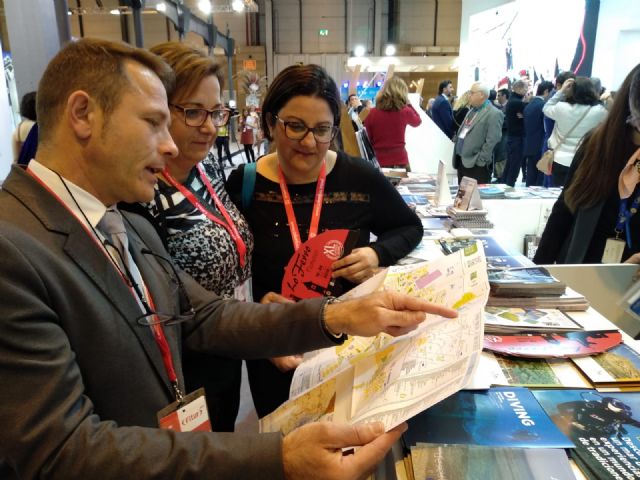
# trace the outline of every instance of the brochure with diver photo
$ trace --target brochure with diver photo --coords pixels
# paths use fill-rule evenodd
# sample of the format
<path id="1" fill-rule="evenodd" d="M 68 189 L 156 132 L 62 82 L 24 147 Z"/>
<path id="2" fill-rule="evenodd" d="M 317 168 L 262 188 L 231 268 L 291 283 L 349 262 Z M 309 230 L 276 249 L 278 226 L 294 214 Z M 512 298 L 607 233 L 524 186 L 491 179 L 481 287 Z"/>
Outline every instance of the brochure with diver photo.
<path id="1" fill-rule="evenodd" d="M 470 444 L 499 447 L 555 448 L 572 448 L 573 444 L 553 423 L 527 388 L 515 387 L 497 387 L 484 391 L 460 391 L 421 413 L 408 421 L 409 427 L 404 436 L 407 447 L 422 443 Z"/>
<path id="2" fill-rule="evenodd" d="M 533 393 L 544 409 L 561 431 L 571 439 L 576 447 L 572 452 L 572 456 L 588 478 L 596 478 L 601 480 L 638 478 L 640 470 L 640 392 L 600 393 L 594 390 L 540 390 Z"/>

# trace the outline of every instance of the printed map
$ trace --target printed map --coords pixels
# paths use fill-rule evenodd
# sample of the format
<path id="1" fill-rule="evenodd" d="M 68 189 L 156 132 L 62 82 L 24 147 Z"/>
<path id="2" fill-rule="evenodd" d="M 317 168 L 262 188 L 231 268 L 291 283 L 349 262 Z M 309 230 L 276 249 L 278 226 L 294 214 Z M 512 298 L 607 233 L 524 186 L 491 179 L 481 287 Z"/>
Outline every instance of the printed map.
<path id="1" fill-rule="evenodd" d="M 475 370 L 482 347 L 483 335 L 483 310 L 489 290 L 483 249 L 476 245 L 431 262 L 389 268 L 383 273 L 354 289 L 359 296 L 382 288 L 396 290 L 456 309 L 460 315 L 455 319 L 446 319 L 430 314 L 420 327 L 409 334 L 394 338 L 384 333 L 372 338 L 351 337 L 343 345 L 321 350 L 305 357 L 305 361 L 297 368 L 292 384 L 289 401 L 260 421 L 261 432 L 280 431 L 286 433 L 305 423 L 313 421 L 330 421 L 354 423 L 382 421 L 389 430 L 464 387 Z M 347 296 L 354 297 L 353 289 Z"/>

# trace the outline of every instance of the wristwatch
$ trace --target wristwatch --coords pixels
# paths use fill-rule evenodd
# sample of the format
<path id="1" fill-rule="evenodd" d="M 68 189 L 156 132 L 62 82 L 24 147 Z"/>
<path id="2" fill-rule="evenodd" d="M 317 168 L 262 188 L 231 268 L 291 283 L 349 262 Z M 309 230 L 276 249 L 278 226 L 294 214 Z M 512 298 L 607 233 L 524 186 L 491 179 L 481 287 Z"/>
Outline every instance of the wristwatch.
<path id="1" fill-rule="evenodd" d="M 331 340 L 341 343 L 345 341 L 347 337 L 346 333 L 341 333 L 337 334 L 332 331 L 326 323 L 326 307 L 331 304 L 341 302 L 338 298 L 331 296 L 326 299 L 323 305 L 320 314 L 320 318 L 321 326 L 323 330 Z"/>

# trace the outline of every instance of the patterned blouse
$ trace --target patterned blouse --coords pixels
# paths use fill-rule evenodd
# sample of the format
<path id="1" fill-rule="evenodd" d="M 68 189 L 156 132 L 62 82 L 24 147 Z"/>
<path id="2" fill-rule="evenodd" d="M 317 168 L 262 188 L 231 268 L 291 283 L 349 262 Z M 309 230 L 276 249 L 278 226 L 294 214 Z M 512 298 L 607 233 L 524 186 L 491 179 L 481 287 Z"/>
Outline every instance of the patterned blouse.
<path id="1" fill-rule="evenodd" d="M 247 247 L 247 261 L 244 267 L 240 266 L 238 253 L 235 243 L 225 228 L 209 219 L 190 203 L 179 190 L 161 180 L 157 184 L 154 200 L 146 205 L 149 212 L 162 227 L 166 231 L 168 250 L 177 265 L 191 276 L 206 289 L 226 298 L 233 298 L 235 288 L 251 276 L 251 258 L 253 250 L 253 237 L 245 219 L 230 199 L 224 187 L 224 181 L 213 157 L 210 153 L 201 164 L 217 195 L 234 222 Z M 205 185 L 199 178 L 198 170 L 194 167 L 184 184 L 201 202 L 208 210 L 219 218 L 225 220 L 216 207 Z"/>

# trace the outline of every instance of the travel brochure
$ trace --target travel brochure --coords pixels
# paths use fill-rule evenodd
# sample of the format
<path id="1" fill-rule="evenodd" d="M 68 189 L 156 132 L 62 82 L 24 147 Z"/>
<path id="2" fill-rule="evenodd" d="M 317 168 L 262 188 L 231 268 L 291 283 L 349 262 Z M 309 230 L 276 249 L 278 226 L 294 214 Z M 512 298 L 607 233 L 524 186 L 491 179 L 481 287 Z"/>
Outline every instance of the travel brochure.
<path id="1" fill-rule="evenodd" d="M 589 303 L 584 296 L 566 286 L 564 295 L 557 296 L 529 296 L 513 297 L 490 295 L 486 306 L 532 308 L 551 309 L 556 308 L 565 311 L 586 311 L 589 307 Z"/>
<path id="2" fill-rule="evenodd" d="M 626 392 L 602 394 L 594 390 L 539 390 L 532 393 L 556 425 L 575 445 L 576 449 L 571 452 L 572 457 L 587 477 L 601 480 L 638 478 L 640 470 L 640 392 Z"/>
<path id="3" fill-rule="evenodd" d="M 503 480 L 507 479 L 528 480 L 576 480 L 564 449 L 496 447 L 472 445 L 457 445 L 420 443 L 410 448 L 413 479 L 446 480 Z"/>
<path id="4" fill-rule="evenodd" d="M 490 333 L 510 332 L 526 330 L 547 331 L 563 331 L 580 330 L 583 328 L 573 320 L 565 313 L 556 309 L 542 309 L 507 307 L 485 307 L 485 332 Z"/>
<path id="5" fill-rule="evenodd" d="M 482 346 L 483 324 L 482 312 L 489 292 L 483 250 L 478 246 L 427 263 L 392 267 L 381 271 L 343 296 L 351 298 L 382 289 L 397 291 L 456 309 L 459 315 L 454 319 L 447 319 L 434 315 L 427 315 L 427 319 L 415 331 L 396 338 L 383 334 L 371 338 L 349 337 L 344 344 L 305 355 L 305 360 L 295 371 L 290 393 L 290 400 L 273 412 L 260 420 L 260 430 L 264 432 L 281 431 L 286 433 L 299 426 L 312 421 L 329 421 L 355 423 L 382 421 L 388 430 L 454 393 L 466 385 L 475 371 Z"/>
<path id="6" fill-rule="evenodd" d="M 556 279 L 543 267 L 532 267 L 530 268 L 518 268 L 497 270 L 489 272 L 489 279 L 491 287 L 491 294 L 494 296 L 501 296 L 520 297 L 559 296 L 565 293 L 566 285 Z"/>
<path id="7" fill-rule="evenodd" d="M 486 376 L 490 385 L 519 386 L 531 388 L 591 388 L 592 386 L 570 359 L 547 359 L 506 356 L 484 351 L 481 360 L 482 372 L 478 371 L 477 376 Z"/>
<path id="8" fill-rule="evenodd" d="M 496 334 L 487 332 L 484 337 L 484 348 L 495 353 L 532 358 L 563 358 L 585 356 L 603 352 L 623 342 L 621 334 L 618 330 L 601 330 L 597 331 L 540 332 L 524 332 Z"/>
<path id="9" fill-rule="evenodd" d="M 634 349 L 623 343 L 614 347 L 606 352 L 600 354 L 582 358 L 573 359 L 573 361 L 596 387 L 613 386 L 640 386 L 640 354 Z"/>
<path id="10" fill-rule="evenodd" d="M 405 444 L 409 447 L 422 443 L 478 445 L 496 447 L 545 448 L 573 448 L 573 444 L 553 423 L 528 389 L 517 387 L 497 387 L 484 391 L 474 392 L 462 390 L 409 420 L 409 428 L 403 435 Z"/>

